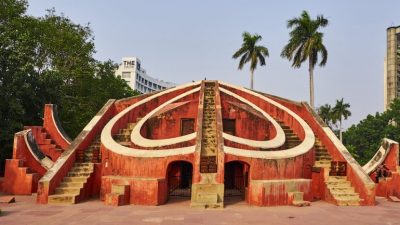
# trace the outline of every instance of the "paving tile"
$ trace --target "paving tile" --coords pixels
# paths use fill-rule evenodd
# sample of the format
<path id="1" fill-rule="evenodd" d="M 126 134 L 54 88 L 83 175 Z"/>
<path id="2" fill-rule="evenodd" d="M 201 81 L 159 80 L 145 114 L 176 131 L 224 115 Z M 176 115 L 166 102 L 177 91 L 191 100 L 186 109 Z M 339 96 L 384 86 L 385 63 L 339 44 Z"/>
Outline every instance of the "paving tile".
<path id="1" fill-rule="evenodd" d="M 120 225 L 129 224 L 142 225 L 166 225 L 173 224 L 198 225 L 202 224 L 211 225 L 254 225 L 258 224 L 317 225 L 327 224 L 354 225 L 377 225 L 381 224 L 400 225 L 400 204 L 388 201 L 382 198 L 377 199 L 379 205 L 364 207 L 339 207 L 323 202 L 313 202 L 311 206 L 302 208 L 285 206 L 277 207 L 252 207 L 243 203 L 230 205 L 223 209 L 190 209 L 188 201 L 156 206 L 143 206 L 131 205 L 119 207 L 110 207 L 98 200 L 93 200 L 75 205 L 68 206 L 40 205 L 35 204 L 35 196 L 16 196 L 16 203 L 6 204 L 0 204 L 3 213 L 0 217 L 0 225 L 24 224 L 35 225 L 70 225 L 81 224 L 112 225 L 116 224 Z"/>

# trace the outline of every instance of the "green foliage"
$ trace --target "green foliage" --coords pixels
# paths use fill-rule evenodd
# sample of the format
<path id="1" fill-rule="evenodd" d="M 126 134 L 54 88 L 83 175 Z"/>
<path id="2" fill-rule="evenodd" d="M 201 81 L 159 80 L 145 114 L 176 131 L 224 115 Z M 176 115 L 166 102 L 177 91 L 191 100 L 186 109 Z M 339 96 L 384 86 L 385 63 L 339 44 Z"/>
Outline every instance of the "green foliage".
<path id="1" fill-rule="evenodd" d="M 75 137 L 85 125 L 109 98 L 121 98 L 131 96 L 135 94 L 124 81 L 113 76 L 116 65 L 111 62 L 98 62 L 92 57 L 95 51 L 92 32 L 90 27 L 72 23 L 67 17 L 56 15 L 53 9 L 49 11 L 46 16 L 39 18 L 26 15 L 27 2 L 22 0 L 2 0 L 0 4 L 0 144 L 0 171 L 5 158 L 10 158 L 14 133 L 23 129 L 23 125 L 41 125 L 44 105 L 48 103 L 58 104 L 62 124 L 71 138 Z"/>
<path id="2" fill-rule="evenodd" d="M 327 104 L 326 104 L 324 105 L 323 105 L 318 108 L 317 107 L 317 112 L 321 118 L 325 123 L 327 125 L 332 129 L 333 126 L 336 122 L 334 118 L 332 109 L 331 105 Z"/>
<path id="3" fill-rule="evenodd" d="M 326 65 L 328 54 L 326 49 L 323 43 L 323 33 L 318 31 L 322 27 L 326 27 L 328 24 L 328 20 L 321 15 L 317 16 L 317 20 L 312 20 L 307 12 L 303 11 L 300 17 L 288 20 L 287 25 L 288 28 L 294 28 L 290 33 L 290 39 L 287 45 L 282 50 L 281 56 L 290 60 L 293 61 L 292 66 L 296 68 L 301 67 L 301 64 L 307 60 L 310 61 L 312 66 L 315 66 L 318 61 L 318 55 L 321 54 L 322 58 L 320 66 Z"/>
<path id="4" fill-rule="evenodd" d="M 381 113 L 377 113 L 374 115 L 369 115 L 358 124 L 350 127 L 344 134 L 344 143 L 348 149 L 351 149 L 351 152 L 357 161 L 362 165 L 368 162 L 376 152 L 380 146 L 383 138 L 388 138 L 396 141 L 400 141 L 400 99 L 396 99 L 390 106 L 390 108 L 385 112 Z"/>
<path id="5" fill-rule="evenodd" d="M 348 109 L 350 108 L 350 104 L 349 103 L 345 103 L 343 98 L 340 100 L 336 100 L 336 104 L 334 108 L 332 109 L 333 119 L 333 120 L 338 121 L 339 121 L 339 127 L 340 141 L 343 141 L 342 132 L 342 122 L 344 118 L 346 120 L 350 115 L 351 117 L 351 113 Z"/>
<path id="6" fill-rule="evenodd" d="M 255 34 L 253 35 L 247 32 L 243 32 L 242 36 L 243 38 L 243 42 L 241 48 L 234 53 L 232 57 L 234 59 L 240 58 L 238 69 L 241 70 L 246 63 L 250 62 L 251 80 L 251 89 L 253 89 L 253 75 L 254 71 L 259 63 L 262 67 L 266 65 L 265 57 L 268 57 L 269 55 L 268 49 L 266 47 L 259 45 L 257 45 L 257 42 L 261 41 L 262 37 L 261 35 Z"/>
<path id="7" fill-rule="evenodd" d="M 323 66 L 327 63 L 328 54 L 327 50 L 323 43 L 323 33 L 318 31 L 319 29 L 328 25 L 328 20 L 321 15 L 317 16 L 317 20 L 312 20 L 307 12 L 303 11 L 300 17 L 295 18 L 288 20 L 287 25 L 288 28 L 293 28 L 289 34 L 290 38 L 288 44 L 283 49 L 281 53 L 281 57 L 286 58 L 290 61 L 292 61 L 292 67 L 296 68 L 300 68 L 303 62 L 304 63 L 307 59 L 309 63 L 310 91 L 310 104 L 314 109 L 314 92 L 313 73 L 315 65 L 319 60 L 320 55 L 322 58 L 319 66 Z"/>

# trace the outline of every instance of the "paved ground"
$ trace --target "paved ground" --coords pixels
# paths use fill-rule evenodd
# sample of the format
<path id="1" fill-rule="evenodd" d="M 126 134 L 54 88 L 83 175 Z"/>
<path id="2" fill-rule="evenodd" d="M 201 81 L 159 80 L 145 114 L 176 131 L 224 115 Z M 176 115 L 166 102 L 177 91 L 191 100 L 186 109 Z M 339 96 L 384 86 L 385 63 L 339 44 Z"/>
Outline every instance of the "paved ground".
<path id="1" fill-rule="evenodd" d="M 62 225 L 86 224 L 95 225 L 130 224 L 141 225 L 139 224 L 153 225 L 208 224 L 206 225 L 221 224 L 231 225 L 240 224 L 266 224 L 277 225 L 281 224 L 294 225 L 322 225 L 326 224 L 345 225 L 391 225 L 400 224 L 400 203 L 395 203 L 389 202 L 382 198 L 378 199 L 377 206 L 373 207 L 339 207 L 323 202 L 313 202 L 312 206 L 300 208 L 287 206 L 277 207 L 251 207 L 242 202 L 229 205 L 223 209 L 212 210 L 190 209 L 188 201 L 177 201 L 161 206 L 133 206 L 113 207 L 105 206 L 100 200 L 94 200 L 71 206 L 35 205 L 33 196 L 16 196 L 16 203 L 8 204 L 0 204 L 0 207 L 3 211 L 0 217 L 0 225 L 16 224 L 17 225 L 51 225 L 53 224 Z"/>

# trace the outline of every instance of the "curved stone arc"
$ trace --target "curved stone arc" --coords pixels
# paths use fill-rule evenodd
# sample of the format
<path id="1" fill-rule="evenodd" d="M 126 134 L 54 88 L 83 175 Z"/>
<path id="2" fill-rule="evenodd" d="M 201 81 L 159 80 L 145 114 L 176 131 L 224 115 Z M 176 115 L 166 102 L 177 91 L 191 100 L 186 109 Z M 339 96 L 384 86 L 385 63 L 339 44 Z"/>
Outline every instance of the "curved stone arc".
<path id="1" fill-rule="evenodd" d="M 398 144 L 398 143 L 390 139 L 384 138 L 382 144 L 378 150 L 368 163 L 365 164 L 362 168 L 368 175 L 374 171 L 375 171 L 377 167 L 383 163 L 390 151 L 392 145 L 394 144 Z"/>
<path id="2" fill-rule="evenodd" d="M 57 131 L 64 140 L 69 144 L 71 144 L 71 139 L 65 131 L 61 124 L 61 122 L 59 118 L 58 109 L 57 105 L 51 104 L 53 109 L 51 115 L 52 118 L 55 124 L 55 127 Z"/>
<path id="3" fill-rule="evenodd" d="M 196 132 L 189 134 L 183 136 L 165 139 L 149 139 L 145 138 L 141 135 L 140 131 L 145 122 L 155 114 L 166 106 L 182 98 L 199 91 L 200 87 L 196 88 L 175 97 L 167 101 L 156 108 L 150 112 L 137 123 L 132 131 L 131 136 L 131 140 L 135 145 L 143 147 L 161 147 L 180 143 L 194 139 L 196 136 Z"/>
<path id="4" fill-rule="evenodd" d="M 224 146 L 224 152 L 230 154 L 238 156 L 242 156 L 246 157 L 268 159 L 279 159 L 292 158 L 306 153 L 312 149 L 314 145 L 315 141 L 315 135 L 310 127 L 305 121 L 292 111 L 286 107 L 279 103 L 271 99 L 257 93 L 253 91 L 240 87 L 233 85 L 228 84 L 218 81 L 223 85 L 242 91 L 255 96 L 281 109 L 285 111 L 289 114 L 296 120 L 297 120 L 304 130 L 304 140 L 298 145 L 292 148 L 283 150 L 275 151 L 263 151 L 245 150 L 237 148 L 232 147 Z"/>
<path id="5" fill-rule="evenodd" d="M 128 107 L 119 113 L 110 120 L 103 129 L 101 133 L 101 142 L 104 147 L 113 152 L 121 155 L 135 157 L 162 157 L 178 155 L 189 154 L 195 152 L 195 145 L 187 147 L 173 149 L 159 150 L 154 150 L 156 151 L 149 150 L 135 149 L 124 146 L 121 145 L 114 140 L 112 136 L 112 129 L 116 122 L 123 117 L 123 115 L 140 105 L 160 96 L 165 94 L 189 87 L 200 85 L 201 81 L 191 83 L 179 86 L 162 91 L 156 94 L 152 95 L 147 98 L 143 99 Z"/>
<path id="6" fill-rule="evenodd" d="M 40 149 L 40 148 L 36 142 L 31 130 L 30 128 L 25 134 L 24 132 L 24 139 L 27 147 L 29 151 L 35 160 L 42 166 L 46 169 L 48 170 L 49 169 L 53 166 L 54 162 L 43 153 Z"/>
<path id="7" fill-rule="evenodd" d="M 277 133 L 275 137 L 271 140 L 263 141 L 252 140 L 235 136 L 225 133 L 223 133 L 223 138 L 230 141 L 249 146 L 259 148 L 277 148 L 281 146 L 285 143 L 285 138 L 286 140 L 285 134 L 283 130 L 280 126 L 270 115 L 260 108 L 254 104 L 242 97 L 228 90 L 221 87 L 219 87 L 219 90 L 224 93 L 229 95 L 241 101 L 242 102 L 247 104 L 262 114 L 267 120 L 271 122 L 275 129 Z"/>

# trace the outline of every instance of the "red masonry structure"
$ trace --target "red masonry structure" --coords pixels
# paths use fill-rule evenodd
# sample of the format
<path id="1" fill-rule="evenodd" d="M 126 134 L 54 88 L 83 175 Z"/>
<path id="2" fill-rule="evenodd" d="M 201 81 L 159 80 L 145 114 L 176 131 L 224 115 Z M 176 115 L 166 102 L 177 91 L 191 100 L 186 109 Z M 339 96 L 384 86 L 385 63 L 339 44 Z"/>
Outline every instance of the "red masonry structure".
<path id="1" fill-rule="evenodd" d="M 60 156 L 63 151 L 69 146 L 70 140 L 61 127 L 58 119 L 57 108 L 55 105 L 49 104 L 45 104 L 44 118 L 43 126 L 26 126 L 24 131 L 16 133 L 14 137 L 13 154 L 12 159 L 6 159 L 5 175 L 3 181 L 3 192 L 11 194 L 15 194 L 28 195 L 37 192 L 37 187 L 39 179 L 40 179 Z"/>
<path id="2" fill-rule="evenodd" d="M 116 206 L 129 204 L 150 205 L 166 204 L 171 198 L 177 197 L 190 199 L 192 207 L 211 208 L 222 207 L 233 198 L 242 199 L 251 205 L 262 206 L 293 205 L 304 206 L 315 200 L 323 200 L 338 205 L 375 205 L 375 184 L 332 132 L 306 103 L 293 101 L 243 88 L 219 81 L 199 81 L 144 95 L 118 100 L 109 100 L 72 143 L 64 144 L 68 147 L 41 178 L 37 188 L 37 202 L 41 204 L 54 203 L 66 203 L 73 204 L 91 197 L 98 197 L 108 205 Z M 62 137 L 53 136 L 49 131 L 50 136 L 62 148 Z M 40 165 L 36 159 L 36 164 L 31 163 L 32 170 Z M 51 157 L 50 152 L 43 148 L 42 152 Z M 57 128 L 57 123 L 49 122 Z"/>
<path id="3" fill-rule="evenodd" d="M 389 200 L 400 201 L 400 190 L 399 149 L 399 144 L 396 142 L 386 138 L 382 141 L 382 145 L 372 159 L 365 165 L 362 167 L 365 171 L 376 184 L 376 195 L 388 198 Z"/>

